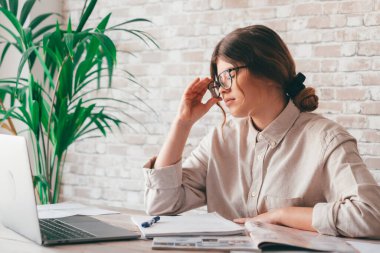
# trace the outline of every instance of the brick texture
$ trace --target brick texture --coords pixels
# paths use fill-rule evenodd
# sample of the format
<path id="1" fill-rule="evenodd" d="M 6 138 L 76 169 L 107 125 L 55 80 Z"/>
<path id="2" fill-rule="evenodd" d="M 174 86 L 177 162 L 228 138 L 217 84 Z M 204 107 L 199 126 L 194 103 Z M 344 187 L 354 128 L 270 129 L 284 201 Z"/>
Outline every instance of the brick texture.
<path id="1" fill-rule="evenodd" d="M 111 22 L 116 23 L 131 18 L 143 17 L 152 20 L 152 24 L 131 24 L 130 27 L 142 29 L 154 35 L 161 48 L 147 47 L 130 35 L 117 33 L 111 35 L 120 51 L 113 85 L 122 91 L 111 93 L 116 97 L 137 105 L 140 110 L 130 106 L 123 108 L 128 115 L 127 120 L 130 126 L 116 131 L 107 138 L 89 139 L 77 143 L 70 149 L 65 167 L 62 191 L 63 199 L 83 202 L 91 204 L 143 209 L 144 182 L 141 167 L 148 159 L 158 153 L 168 131 L 171 121 L 175 115 L 180 97 L 187 84 L 196 76 L 208 76 L 209 61 L 213 48 L 224 35 L 236 28 L 253 24 L 264 24 L 277 31 L 288 45 L 297 63 L 297 70 L 303 72 L 307 77 L 306 84 L 315 87 L 320 97 L 320 106 L 318 112 L 346 127 L 358 141 L 358 146 L 364 160 L 376 179 L 380 182 L 380 6 L 379 0 L 346 1 L 266 0 L 262 1 L 234 0 L 125 0 L 113 1 L 99 0 L 94 15 L 89 22 L 97 22 L 108 13 L 112 12 Z M 202 137 L 214 126 L 222 123 L 222 116 L 218 108 L 214 108 L 193 129 L 185 149 L 185 158 L 199 142 Z M 79 17 L 83 0 L 65 0 L 63 10 L 66 22 L 70 14 L 75 24 Z M 138 82 L 148 89 L 147 91 L 129 81 L 125 71 L 129 71 L 136 75 Z M 144 100 L 146 105 L 133 96 L 138 96 Z M 135 56 L 129 55 L 130 50 Z"/>

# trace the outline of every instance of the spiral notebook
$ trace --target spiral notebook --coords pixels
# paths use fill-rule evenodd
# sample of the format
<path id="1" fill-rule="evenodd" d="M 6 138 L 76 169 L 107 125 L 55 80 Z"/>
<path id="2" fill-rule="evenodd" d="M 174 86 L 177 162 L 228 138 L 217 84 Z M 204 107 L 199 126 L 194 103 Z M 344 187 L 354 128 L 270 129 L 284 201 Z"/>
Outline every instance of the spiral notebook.
<path id="1" fill-rule="evenodd" d="M 217 236 L 234 235 L 243 234 L 245 230 L 244 226 L 239 225 L 231 221 L 224 218 L 215 212 L 213 213 L 199 214 L 193 215 L 171 216 L 160 216 L 160 220 L 156 223 L 155 223 L 150 227 L 145 228 L 140 225 L 144 222 L 150 220 L 153 216 L 135 216 L 131 217 L 132 221 L 138 226 L 143 236 L 150 238 L 168 236 Z"/>

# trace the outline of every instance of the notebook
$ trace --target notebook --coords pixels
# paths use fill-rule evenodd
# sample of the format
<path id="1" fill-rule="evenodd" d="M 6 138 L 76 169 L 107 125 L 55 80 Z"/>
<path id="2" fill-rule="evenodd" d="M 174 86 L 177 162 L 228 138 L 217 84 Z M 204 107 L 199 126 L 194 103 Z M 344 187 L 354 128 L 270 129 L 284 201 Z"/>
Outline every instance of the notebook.
<path id="1" fill-rule="evenodd" d="M 12 230 L 41 245 L 66 244 L 72 243 L 91 242 L 114 240 L 135 239 L 141 237 L 138 233 L 110 225 L 88 216 L 73 216 L 56 219 L 38 219 L 37 208 L 34 193 L 31 170 L 28 154 L 26 139 L 20 136 L 0 135 L 0 159 L 1 163 L 0 170 L 0 216 L 2 224 Z"/>
<path id="2" fill-rule="evenodd" d="M 143 236 L 150 238 L 168 236 L 222 236 L 243 234 L 245 230 L 244 227 L 224 218 L 215 212 L 212 213 L 176 216 L 160 216 L 160 220 L 149 227 L 145 228 L 140 225 L 153 217 L 151 216 L 135 216 L 131 217 L 132 221 L 138 226 Z"/>

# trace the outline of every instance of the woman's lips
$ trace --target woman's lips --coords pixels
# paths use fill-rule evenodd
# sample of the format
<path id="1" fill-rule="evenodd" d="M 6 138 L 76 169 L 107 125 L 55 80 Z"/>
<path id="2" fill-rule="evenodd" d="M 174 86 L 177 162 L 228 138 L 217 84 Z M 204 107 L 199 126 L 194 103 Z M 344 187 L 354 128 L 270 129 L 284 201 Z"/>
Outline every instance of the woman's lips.
<path id="1" fill-rule="evenodd" d="M 225 99 L 225 103 L 227 106 L 231 104 L 231 102 L 232 104 L 235 99 L 233 98 L 227 98 L 229 99 Z"/>

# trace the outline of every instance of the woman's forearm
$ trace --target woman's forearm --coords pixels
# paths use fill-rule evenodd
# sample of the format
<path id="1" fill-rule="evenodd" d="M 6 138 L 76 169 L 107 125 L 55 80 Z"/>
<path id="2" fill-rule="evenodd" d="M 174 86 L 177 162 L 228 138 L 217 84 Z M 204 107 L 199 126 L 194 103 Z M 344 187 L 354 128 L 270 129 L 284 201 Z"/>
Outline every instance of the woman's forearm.
<path id="1" fill-rule="evenodd" d="M 298 229 L 312 231 L 316 232 L 312 225 L 312 218 L 313 208 L 307 207 L 285 207 L 287 208 L 282 208 L 278 211 L 279 213 L 278 220 L 278 224 Z"/>
<path id="2" fill-rule="evenodd" d="M 176 163 L 181 159 L 184 148 L 185 145 L 192 126 L 191 124 L 184 123 L 176 119 L 172 124 L 167 138 L 161 150 L 160 151 L 155 163 L 156 168 L 164 167 L 172 165 Z"/>

